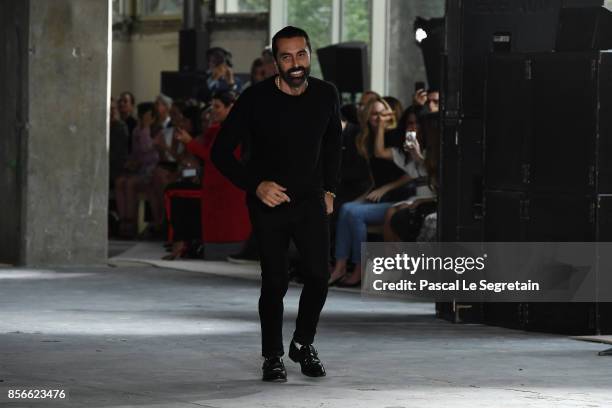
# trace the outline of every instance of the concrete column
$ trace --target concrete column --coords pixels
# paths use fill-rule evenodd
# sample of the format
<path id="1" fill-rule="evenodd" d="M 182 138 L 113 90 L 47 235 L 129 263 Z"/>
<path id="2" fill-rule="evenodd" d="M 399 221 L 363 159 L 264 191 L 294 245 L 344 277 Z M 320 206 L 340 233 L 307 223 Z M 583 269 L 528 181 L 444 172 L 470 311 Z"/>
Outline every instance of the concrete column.
<path id="1" fill-rule="evenodd" d="M 390 8 L 388 26 L 388 94 L 396 97 L 405 105 L 411 103 L 415 81 L 427 81 L 421 49 L 416 45 L 413 29 L 414 20 L 418 16 L 425 18 L 443 17 L 445 13 L 445 0 L 388 0 Z"/>
<path id="2" fill-rule="evenodd" d="M 0 185 L 3 209 L 0 213 L 0 262 L 30 265 L 58 265 L 102 263 L 106 258 L 107 240 L 108 164 L 108 110 L 110 74 L 110 0 L 0 0 L 0 35 L 9 52 L 9 58 L 0 62 L 0 74 L 8 73 L 8 85 L 0 88 L 1 112 L 2 146 L 0 172 Z"/>

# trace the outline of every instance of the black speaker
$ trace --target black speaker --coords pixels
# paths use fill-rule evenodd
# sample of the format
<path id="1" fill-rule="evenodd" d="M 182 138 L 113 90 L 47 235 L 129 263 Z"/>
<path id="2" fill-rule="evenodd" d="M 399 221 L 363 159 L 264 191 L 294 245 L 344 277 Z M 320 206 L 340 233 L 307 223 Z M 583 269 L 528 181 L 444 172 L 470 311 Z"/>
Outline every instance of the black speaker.
<path id="1" fill-rule="evenodd" d="M 210 98 L 210 93 L 207 84 L 207 75 L 202 72 L 186 72 L 164 71 L 161 74 L 161 92 L 166 95 L 170 96 L 172 98 L 185 100 L 193 98 L 203 101 L 208 101 Z"/>
<path id="2" fill-rule="evenodd" d="M 484 184 L 488 189 L 501 190 L 523 190 L 527 181 L 526 150 L 532 136 L 530 114 L 532 102 L 531 82 L 526 79 L 530 67 L 526 65 L 523 54 L 511 54 L 495 54 L 489 58 L 486 73 L 485 129 L 484 148 Z"/>
<path id="3" fill-rule="evenodd" d="M 179 31 L 179 71 L 206 71 L 208 68 L 208 63 L 206 53 L 209 47 L 209 36 L 206 31 L 194 29 L 184 29 Z"/>
<path id="4" fill-rule="evenodd" d="M 587 51 L 558 53 L 493 55 L 489 58 L 486 85 L 487 104 L 485 112 L 484 165 L 485 173 L 484 183 L 487 190 L 505 190 L 576 194 L 612 194 L 612 152 L 612 118 L 609 114 L 612 110 L 612 51 Z"/>
<path id="5" fill-rule="evenodd" d="M 438 221 L 439 235 L 442 241 L 469 240 L 480 235 L 489 240 L 502 241 L 521 241 L 527 236 L 528 226 L 521 218 L 529 215 L 527 194 L 530 181 L 548 183 L 547 170 L 531 168 L 530 154 L 533 150 L 533 124 L 530 116 L 521 116 L 526 111 L 532 111 L 530 98 L 520 92 L 531 92 L 532 82 L 525 81 L 524 76 L 532 74 L 532 67 L 523 65 L 524 61 L 509 53 L 548 52 L 555 49 L 560 12 L 564 6 L 581 7 L 601 6 L 604 0 L 548 0 L 526 1 L 468 0 L 446 0 L 445 28 L 446 44 L 443 68 L 443 87 L 441 97 L 443 117 L 443 131 Z M 516 327 L 527 327 L 527 310 L 521 308 L 519 314 L 514 306 L 501 306 L 496 309 L 490 307 L 485 320 L 491 324 L 497 323 Z M 492 53 L 514 59 L 514 67 L 503 64 L 504 73 L 498 69 L 494 85 L 505 92 L 504 97 L 491 88 L 492 92 L 485 92 L 485 78 L 490 77 L 487 71 L 487 57 Z M 603 151 L 609 140 L 601 140 L 597 161 L 612 150 L 612 145 Z M 612 170 L 601 168 L 597 176 L 602 182 Z M 478 195 L 484 196 L 481 201 L 485 220 L 479 220 Z M 603 104 L 612 96 L 602 95 L 598 99 Z M 605 121 L 599 121 L 600 132 L 609 124 Z M 547 221 L 536 214 L 537 223 Z M 489 109 L 493 104 L 502 110 Z M 533 103 L 547 103 L 534 99 Z M 479 178 L 484 185 L 477 186 Z"/>
<path id="6" fill-rule="evenodd" d="M 478 116 L 482 114 L 484 95 L 485 61 L 488 54 L 497 49 L 512 52 L 538 52 L 550 51 L 554 49 L 560 10 L 564 2 L 559 0 L 517 1 L 481 0 L 447 0 L 446 29 L 446 39 L 448 60 L 447 64 L 449 75 L 447 108 L 453 111 L 459 111 L 468 116 Z M 593 1 L 582 0 L 584 4 L 592 5 Z"/>
<path id="7" fill-rule="evenodd" d="M 447 157 L 442 159 L 442 174 L 446 176 L 446 181 L 440 191 L 439 221 L 441 230 L 441 239 L 445 241 L 474 240 L 482 238 L 482 224 L 479 220 L 482 205 L 483 153 L 485 82 L 487 56 L 494 51 L 508 52 L 525 51 L 553 51 L 559 12 L 563 0 L 544 0 L 533 2 L 500 2 L 496 0 L 447 0 L 446 5 L 445 29 L 446 43 L 444 63 L 442 102 L 443 122 L 461 122 L 455 129 L 454 140 L 447 141 L 456 144 L 454 148 L 449 144 L 441 146 Z M 501 151 L 507 147 L 500 144 L 492 147 Z M 457 186 L 448 190 L 452 193 L 449 197 L 446 187 L 453 184 Z M 457 162 L 449 163 L 447 159 L 454 156 Z M 508 177 L 501 173 L 502 178 Z M 450 222 L 455 225 L 445 225 Z"/>
<path id="8" fill-rule="evenodd" d="M 352 93 L 360 93 L 369 89 L 369 77 L 367 44 L 362 42 L 347 42 L 332 45 L 317 49 L 317 53 L 323 76 L 324 79 L 335 84 L 339 92 Z"/>
<path id="9" fill-rule="evenodd" d="M 612 223 L 609 218 L 612 213 L 612 198 L 607 195 L 588 195 L 553 193 L 521 192 L 502 191 L 485 191 L 484 230 L 485 242 L 608 242 L 612 234 Z"/>
<path id="10" fill-rule="evenodd" d="M 573 51 L 602 50 L 612 48 L 612 12 L 603 7 L 586 7 L 580 8 L 573 7 L 561 9 L 556 45 L 556 51 Z"/>

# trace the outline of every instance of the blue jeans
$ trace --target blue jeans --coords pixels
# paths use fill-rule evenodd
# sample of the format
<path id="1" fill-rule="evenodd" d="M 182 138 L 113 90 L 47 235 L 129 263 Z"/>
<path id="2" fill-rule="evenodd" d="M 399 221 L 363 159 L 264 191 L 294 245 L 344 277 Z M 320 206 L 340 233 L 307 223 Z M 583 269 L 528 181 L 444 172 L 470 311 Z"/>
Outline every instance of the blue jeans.
<path id="1" fill-rule="evenodd" d="M 350 257 L 351 261 L 357 264 L 361 262 L 361 243 L 367 241 L 367 225 L 372 224 L 383 224 L 386 210 L 394 204 L 390 202 L 379 203 L 363 202 L 354 201 L 343 204 L 339 212 L 336 234 L 335 256 L 337 260 L 346 260 Z"/>

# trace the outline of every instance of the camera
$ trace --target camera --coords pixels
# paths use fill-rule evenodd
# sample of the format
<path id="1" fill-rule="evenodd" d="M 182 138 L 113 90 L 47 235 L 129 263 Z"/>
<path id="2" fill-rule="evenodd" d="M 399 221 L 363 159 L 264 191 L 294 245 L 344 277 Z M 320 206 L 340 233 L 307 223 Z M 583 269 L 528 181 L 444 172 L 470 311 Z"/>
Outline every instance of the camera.
<path id="1" fill-rule="evenodd" d="M 196 177 L 197 175 L 197 170 L 194 168 L 185 168 L 187 169 L 183 169 L 181 174 L 183 178 Z"/>

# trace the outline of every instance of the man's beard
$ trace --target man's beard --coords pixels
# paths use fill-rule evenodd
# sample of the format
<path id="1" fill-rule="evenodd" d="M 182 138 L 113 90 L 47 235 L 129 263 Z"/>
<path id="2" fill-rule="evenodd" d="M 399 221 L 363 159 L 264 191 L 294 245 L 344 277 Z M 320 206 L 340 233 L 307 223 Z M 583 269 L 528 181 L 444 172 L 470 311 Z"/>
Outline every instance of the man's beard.
<path id="1" fill-rule="evenodd" d="M 289 86 L 293 88 L 297 88 L 303 85 L 310 73 L 310 67 L 302 67 L 298 67 L 292 68 L 286 71 L 281 71 L 280 74 L 282 78 Z M 296 77 L 292 76 L 292 73 L 298 73 L 299 71 L 303 75 Z"/>

